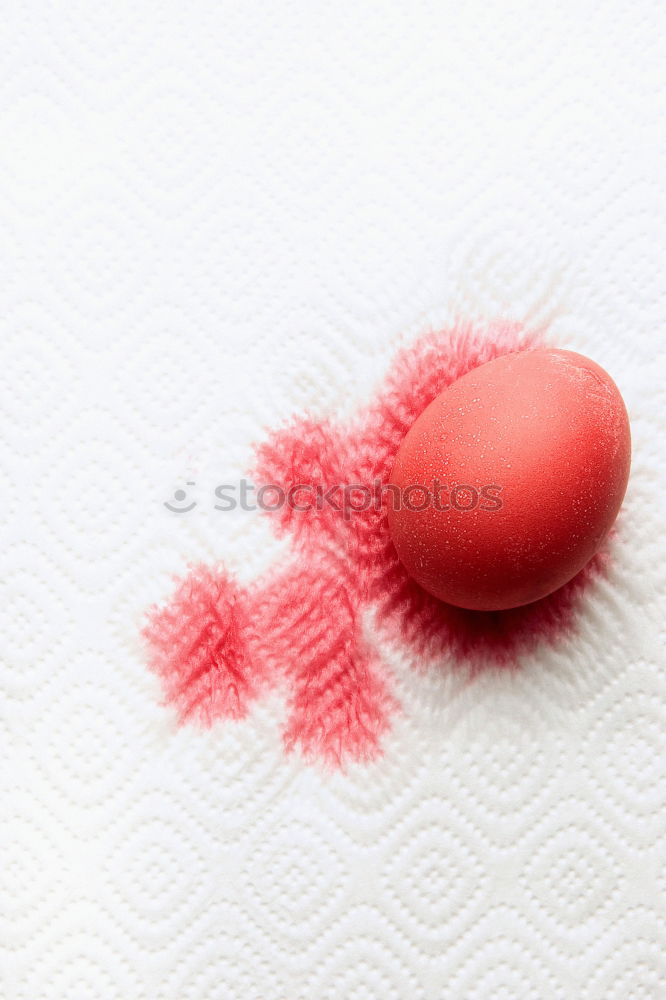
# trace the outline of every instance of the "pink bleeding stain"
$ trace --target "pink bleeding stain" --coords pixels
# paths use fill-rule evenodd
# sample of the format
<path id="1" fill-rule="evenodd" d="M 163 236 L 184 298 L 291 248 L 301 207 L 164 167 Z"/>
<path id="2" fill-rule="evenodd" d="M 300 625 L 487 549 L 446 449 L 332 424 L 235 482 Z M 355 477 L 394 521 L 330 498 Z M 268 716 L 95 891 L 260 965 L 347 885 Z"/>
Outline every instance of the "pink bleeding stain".
<path id="1" fill-rule="evenodd" d="M 307 758 L 319 758 L 331 766 L 378 757 L 398 703 L 379 653 L 366 638 L 362 618 L 371 607 L 377 632 L 405 653 L 417 669 L 440 668 L 445 662 L 466 667 L 472 675 L 484 668 L 516 669 L 523 654 L 542 644 L 552 645 L 574 627 L 580 596 L 605 567 L 609 556 L 603 550 L 566 586 L 538 602 L 508 611 L 488 612 L 468 611 L 442 603 L 425 592 L 409 577 L 399 561 L 388 532 L 386 509 L 379 504 L 345 515 L 334 493 L 341 484 L 362 484 L 371 489 L 388 481 L 397 449 L 414 420 L 437 395 L 466 372 L 505 353 L 541 346 L 540 335 L 504 322 L 481 329 L 465 325 L 425 337 L 399 353 L 374 399 L 346 426 L 304 416 L 273 432 L 256 450 L 255 483 L 280 485 L 284 491 L 304 485 L 320 493 L 332 491 L 334 504 L 285 505 L 270 513 L 277 532 L 293 538 L 292 559 L 244 588 L 224 568 L 192 567 L 167 605 L 151 608 L 143 635 L 148 640 L 150 664 L 162 680 L 167 702 L 174 705 L 182 722 L 193 720 L 208 726 L 220 719 L 244 719 L 256 699 L 271 686 L 285 683 L 290 694 L 283 735 L 286 751 L 298 748 Z"/>

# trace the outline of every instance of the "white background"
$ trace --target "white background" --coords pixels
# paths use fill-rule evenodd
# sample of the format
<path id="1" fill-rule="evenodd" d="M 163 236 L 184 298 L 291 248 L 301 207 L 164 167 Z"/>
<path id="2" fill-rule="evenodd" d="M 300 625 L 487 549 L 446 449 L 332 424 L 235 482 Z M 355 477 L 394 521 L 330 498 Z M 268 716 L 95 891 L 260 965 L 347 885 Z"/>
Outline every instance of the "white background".
<path id="1" fill-rule="evenodd" d="M 172 2 L 52 3 L 3 4 L 0 82 L 0 341 L 2 352 L 2 751 L 0 928 L 2 996 L 8 1000 L 449 1000 L 666 998 L 664 581 L 666 237 L 666 9 L 660 0 L 546 3 Z M 611 575 L 585 598 L 579 633 L 525 661 L 521 673 L 463 684 L 451 663 L 423 675 L 385 652 L 404 709 L 379 764 L 332 777 L 281 751 L 282 695 L 267 698 L 242 724 L 179 730 L 146 666 L 138 634 L 145 607 L 170 593 L 172 576 L 195 559 L 222 561 L 247 581 L 284 555 L 266 520 L 212 511 L 210 488 L 244 471 L 261 432 L 303 408 L 343 419 L 377 386 L 397 345 L 459 317 L 548 323 L 551 342 L 589 354 L 612 372 L 633 418 L 634 464 Z M 194 480 L 198 509 L 179 519 L 161 505 L 184 480 Z"/>

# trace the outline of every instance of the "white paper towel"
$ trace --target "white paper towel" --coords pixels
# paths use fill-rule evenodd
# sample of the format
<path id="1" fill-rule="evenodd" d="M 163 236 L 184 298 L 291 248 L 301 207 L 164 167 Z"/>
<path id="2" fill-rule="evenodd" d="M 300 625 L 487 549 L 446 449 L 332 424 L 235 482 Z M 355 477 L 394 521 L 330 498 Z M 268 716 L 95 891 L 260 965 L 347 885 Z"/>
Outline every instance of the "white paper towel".
<path id="1" fill-rule="evenodd" d="M 665 998 L 666 826 L 664 616 L 666 142 L 665 8 L 658 0 L 546 4 L 348 2 L 42 3 L 4 9 L 0 118 L 0 197 L 3 503 L 1 888 L 0 895 L 1 995 L 9 1000 L 452 1000 Z M 379 764 L 331 776 L 281 752 L 282 698 L 270 696 L 244 722 L 178 730 L 146 666 L 138 635 L 145 607 L 166 597 L 189 561 L 222 561 L 248 582 L 285 554 L 265 519 L 213 510 L 212 488 L 246 471 L 252 441 L 296 411 L 344 417 L 369 397 L 399 343 L 460 316 L 546 322 L 556 343 L 591 355 L 615 376 L 631 412 L 635 459 L 610 576 L 585 597 L 578 635 L 532 657 L 519 674 L 464 683 L 448 665 L 422 675 L 385 650 L 404 709 Z M 198 504 L 188 515 L 171 515 L 162 504 L 182 485 Z"/>

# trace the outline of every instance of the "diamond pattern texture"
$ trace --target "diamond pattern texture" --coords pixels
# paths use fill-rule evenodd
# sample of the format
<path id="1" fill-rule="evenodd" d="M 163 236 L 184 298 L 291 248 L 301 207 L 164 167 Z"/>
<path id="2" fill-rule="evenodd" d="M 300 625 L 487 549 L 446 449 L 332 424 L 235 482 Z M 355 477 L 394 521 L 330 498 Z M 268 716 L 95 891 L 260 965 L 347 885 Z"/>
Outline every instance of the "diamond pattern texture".
<path id="1" fill-rule="evenodd" d="M 68 3 L 5 4 L 0 74 L 1 442 L 3 477 L 0 726 L 4 751 L 0 779 L 0 995 L 13 1000 L 653 1000 L 666 996 L 666 843 L 665 506 L 666 142 L 665 7 L 659 0 L 500 4 L 310 2 Z M 525 658 L 515 675 L 486 673 L 469 682 L 450 661 L 419 673 L 395 650 L 381 649 L 403 708 L 378 763 L 333 774 L 282 752 L 283 694 L 266 694 L 243 721 L 179 729 L 145 663 L 140 634 L 145 608 L 166 598 L 189 563 L 225 564 L 243 585 L 282 561 L 287 546 L 256 513 L 215 511 L 214 486 L 238 480 L 251 461 L 251 444 L 296 412 L 343 420 L 372 394 L 398 346 L 457 319 L 505 318 L 548 328 L 550 341 L 593 356 L 615 376 L 631 412 L 635 459 L 609 573 L 585 594 L 576 632 Z M 185 515 L 163 507 L 182 488 L 197 506 Z"/>

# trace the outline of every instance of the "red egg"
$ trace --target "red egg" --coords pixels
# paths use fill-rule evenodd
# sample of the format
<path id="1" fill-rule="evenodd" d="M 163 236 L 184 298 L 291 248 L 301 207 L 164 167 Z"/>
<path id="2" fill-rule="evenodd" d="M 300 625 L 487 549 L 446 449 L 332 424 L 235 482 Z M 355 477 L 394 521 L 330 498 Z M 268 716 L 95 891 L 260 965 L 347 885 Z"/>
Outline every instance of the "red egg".
<path id="1" fill-rule="evenodd" d="M 410 575 L 429 593 L 450 604 L 474 610 L 502 610 L 530 603 L 555 591 L 579 572 L 598 550 L 615 520 L 625 493 L 630 468 L 631 442 L 627 412 L 615 383 L 599 365 L 578 353 L 555 349 L 537 349 L 506 355 L 474 369 L 447 388 L 420 415 L 403 440 L 395 460 L 388 497 L 389 529 L 399 557 Z"/>

